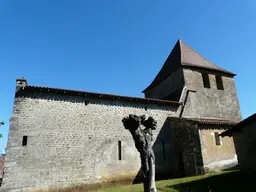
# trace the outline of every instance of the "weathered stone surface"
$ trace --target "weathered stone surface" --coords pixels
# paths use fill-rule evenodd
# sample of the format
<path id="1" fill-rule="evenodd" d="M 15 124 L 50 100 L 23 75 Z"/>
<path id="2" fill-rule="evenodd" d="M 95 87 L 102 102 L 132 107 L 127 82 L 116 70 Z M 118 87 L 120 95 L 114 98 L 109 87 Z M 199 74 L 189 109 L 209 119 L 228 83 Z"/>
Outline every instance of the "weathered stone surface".
<path id="1" fill-rule="evenodd" d="M 220 126 L 214 125 L 200 125 L 199 128 L 200 143 L 201 145 L 202 156 L 204 167 L 205 172 L 222 170 L 225 169 L 236 166 L 238 164 L 236 156 L 235 146 L 234 145 L 233 138 L 225 137 L 226 138 L 219 137 L 221 145 L 216 145 L 216 142 L 214 133 L 219 133 L 219 134 L 225 130 L 231 128 L 228 126 L 223 126 L 225 125 Z"/>
<path id="2" fill-rule="evenodd" d="M 172 130 L 172 134 L 174 135 L 173 145 L 174 145 L 176 157 L 179 153 L 180 154 L 182 155 L 178 158 L 182 158 L 183 164 L 181 165 L 177 159 L 176 161 L 177 167 L 176 171 L 183 175 L 189 176 L 190 175 L 194 175 L 198 172 L 197 167 L 201 168 L 203 164 L 200 147 L 200 143 L 198 131 L 198 124 L 194 123 L 177 120 L 172 119 L 170 124 Z"/>
<path id="3" fill-rule="evenodd" d="M 204 125 L 191 121 L 183 121 L 179 119 L 170 119 L 170 126 L 172 130 L 172 134 L 174 135 L 173 144 L 175 150 L 174 155 L 178 157 L 178 153 L 181 153 L 182 155 L 184 170 L 184 175 L 193 175 L 202 174 L 206 172 L 222 170 L 237 165 L 234 144 L 232 138 L 225 138 L 221 139 L 221 145 L 217 146 L 215 141 L 214 132 L 220 133 L 230 127 L 223 125 Z M 180 166 L 177 161 L 177 167 L 176 171 L 182 171 Z"/>
<path id="4" fill-rule="evenodd" d="M 201 69 L 184 68 L 180 68 L 175 72 L 171 74 L 163 81 L 157 85 L 153 88 L 145 92 L 145 97 L 149 98 L 153 98 L 162 99 L 177 90 L 181 97 L 181 91 L 184 86 L 186 86 L 188 90 L 193 90 L 193 92 L 184 93 L 185 97 L 186 96 L 184 109 L 182 115 L 183 117 L 194 118 L 196 117 L 201 118 L 214 118 L 238 121 L 242 120 L 238 98 L 235 85 L 234 78 L 230 76 L 226 76 L 217 72 L 211 72 Z M 215 75 L 221 75 L 223 80 L 224 90 L 217 90 Z M 203 81 L 201 73 L 208 73 L 210 82 L 210 88 L 204 88 Z"/>
<path id="5" fill-rule="evenodd" d="M 174 92 L 183 88 L 184 84 L 183 70 L 181 68 L 171 74 L 163 81 L 153 88 L 145 92 L 145 97 L 147 98 L 162 99 Z"/>
<path id="6" fill-rule="evenodd" d="M 134 178 L 140 169 L 140 161 L 139 156 L 134 146 L 133 140 L 130 134 L 122 128 L 122 118 L 127 114 L 131 113 L 139 115 L 145 114 L 150 116 L 154 116 L 158 123 L 155 133 L 154 142 L 165 122 L 168 115 L 174 113 L 176 109 L 172 106 L 159 106 L 152 104 L 145 105 L 122 101 L 94 100 L 90 98 L 62 96 L 38 93 L 30 97 L 16 98 L 14 111 L 10 123 L 9 138 L 7 146 L 6 160 L 3 187 L 9 187 L 16 188 L 73 183 L 91 183 L 123 178 Z M 122 141 L 122 160 L 118 160 L 118 141 Z M 27 146 L 22 146 L 22 140 L 23 136 L 28 136 L 27 142 Z M 89 101 L 88 105 L 85 105 L 84 101 Z M 146 111 L 144 106 L 148 106 Z"/>
<path id="7" fill-rule="evenodd" d="M 209 77 L 210 83 L 211 88 L 204 88 L 202 79 L 201 72 L 206 72 L 203 70 L 199 71 L 190 69 L 183 69 L 186 87 L 187 86 L 189 90 L 193 90 L 196 92 L 190 92 L 184 110 L 183 117 L 190 117 L 211 118 L 224 119 L 228 120 L 237 121 L 237 122 L 242 120 L 238 98 L 234 81 L 234 78 L 225 76 L 222 76 L 224 86 L 224 90 L 218 90 L 216 86 L 215 73 L 209 73 Z"/>

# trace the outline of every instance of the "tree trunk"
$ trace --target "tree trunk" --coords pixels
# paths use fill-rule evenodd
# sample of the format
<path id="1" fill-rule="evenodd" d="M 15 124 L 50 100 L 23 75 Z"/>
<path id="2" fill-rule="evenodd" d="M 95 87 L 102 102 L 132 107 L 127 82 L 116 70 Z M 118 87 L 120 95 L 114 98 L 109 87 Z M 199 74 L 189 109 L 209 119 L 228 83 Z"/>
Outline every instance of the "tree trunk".
<path id="1" fill-rule="evenodd" d="M 126 130 L 127 128 L 131 133 L 135 142 L 135 146 L 140 154 L 142 171 L 143 179 L 144 192 L 157 192 L 155 184 L 155 158 L 154 153 L 152 147 L 152 128 L 153 130 L 156 128 L 156 124 L 157 122 L 151 117 L 149 117 L 146 121 L 145 116 L 141 116 L 131 115 L 130 113 L 129 117 L 125 117 L 122 121 Z M 141 129 L 141 125 L 142 125 L 146 128 L 145 129 Z"/>
<path id="2" fill-rule="evenodd" d="M 154 154 L 152 148 L 151 142 L 151 138 L 149 135 L 145 135 L 146 146 L 142 153 L 141 154 L 141 161 L 143 174 L 143 178 L 144 192 L 156 192 L 155 179 L 155 159 Z"/>
<path id="3" fill-rule="evenodd" d="M 155 180 L 155 160 L 153 151 L 152 150 L 150 161 L 150 186 L 151 192 L 156 192 L 157 190 L 156 191 Z"/>
<path id="4" fill-rule="evenodd" d="M 142 170 L 143 178 L 144 192 L 150 192 L 149 174 L 149 167 L 148 154 L 146 153 L 141 153 L 141 162 Z"/>

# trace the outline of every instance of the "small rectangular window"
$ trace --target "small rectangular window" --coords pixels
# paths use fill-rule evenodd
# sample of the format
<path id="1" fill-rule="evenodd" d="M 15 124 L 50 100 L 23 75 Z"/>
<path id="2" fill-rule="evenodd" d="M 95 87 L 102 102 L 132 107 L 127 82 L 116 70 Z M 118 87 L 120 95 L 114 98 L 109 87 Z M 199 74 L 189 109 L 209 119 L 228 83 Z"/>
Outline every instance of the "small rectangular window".
<path id="1" fill-rule="evenodd" d="M 118 159 L 121 160 L 122 160 L 121 147 L 121 141 L 118 141 Z"/>
<path id="2" fill-rule="evenodd" d="M 210 84 L 209 75 L 205 73 L 203 74 L 202 75 L 203 83 L 205 88 L 210 88 Z"/>
<path id="3" fill-rule="evenodd" d="M 221 90 L 225 90 L 224 89 L 222 78 L 221 76 L 215 75 L 216 81 L 217 89 Z"/>
<path id="4" fill-rule="evenodd" d="M 164 140 L 163 142 L 162 140 L 162 145 L 163 155 L 164 161 L 166 159 L 165 146 Z"/>
<path id="5" fill-rule="evenodd" d="M 88 105 L 88 101 L 84 101 L 85 105 Z"/>
<path id="6" fill-rule="evenodd" d="M 216 132 L 214 133 L 215 137 L 216 145 L 221 145 L 219 134 L 220 133 Z"/>
<path id="7" fill-rule="evenodd" d="M 22 145 L 23 146 L 27 146 L 27 136 L 23 136 Z"/>

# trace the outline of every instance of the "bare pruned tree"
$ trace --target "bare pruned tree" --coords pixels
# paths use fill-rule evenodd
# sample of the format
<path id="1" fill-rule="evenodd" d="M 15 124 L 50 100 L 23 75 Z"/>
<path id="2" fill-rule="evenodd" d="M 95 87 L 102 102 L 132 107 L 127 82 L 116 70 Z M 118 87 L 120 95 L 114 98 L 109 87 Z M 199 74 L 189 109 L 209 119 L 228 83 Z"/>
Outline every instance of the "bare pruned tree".
<path id="1" fill-rule="evenodd" d="M 157 122 L 151 117 L 150 118 L 149 116 L 147 120 L 145 115 L 139 116 L 131 114 L 129 116 L 122 119 L 123 124 L 125 128 L 129 130 L 132 136 L 135 143 L 136 148 L 140 154 L 142 170 L 143 174 L 143 178 L 144 192 L 156 192 L 155 179 L 155 158 L 154 153 L 152 147 L 152 130 L 156 129 Z"/>

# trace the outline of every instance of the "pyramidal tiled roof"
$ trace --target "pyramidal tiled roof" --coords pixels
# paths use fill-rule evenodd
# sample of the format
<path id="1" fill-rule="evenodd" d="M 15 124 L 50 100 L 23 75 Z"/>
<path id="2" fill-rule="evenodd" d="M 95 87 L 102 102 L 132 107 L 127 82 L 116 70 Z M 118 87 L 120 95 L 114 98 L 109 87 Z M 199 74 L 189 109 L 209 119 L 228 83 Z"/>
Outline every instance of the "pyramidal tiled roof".
<path id="1" fill-rule="evenodd" d="M 235 75 L 234 73 L 230 72 L 219 67 L 214 64 L 203 57 L 182 41 L 180 40 L 179 39 L 177 43 L 180 45 L 181 59 L 181 65 L 185 66 L 196 67 L 202 68 L 209 69 L 226 73 L 231 75 Z"/>
<path id="2" fill-rule="evenodd" d="M 221 68 L 217 66 L 203 57 L 190 47 L 180 40 L 178 40 L 178 41 L 174 47 L 170 54 L 166 60 L 163 66 L 155 78 L 152 82 L 143 92 L 152 88 L 159 83 L 169 76 L 172 72 L 176 71 L 179 67 L 185 66 L 193 68 L 201 68 L 224 73 L 233 76 L 235 76 L 235 74 L 231 72 Z"/>

